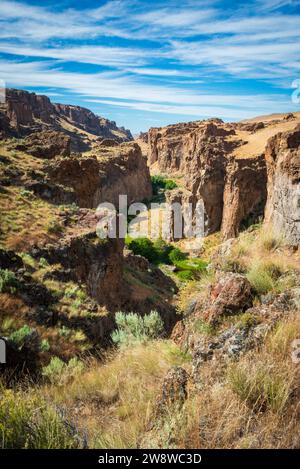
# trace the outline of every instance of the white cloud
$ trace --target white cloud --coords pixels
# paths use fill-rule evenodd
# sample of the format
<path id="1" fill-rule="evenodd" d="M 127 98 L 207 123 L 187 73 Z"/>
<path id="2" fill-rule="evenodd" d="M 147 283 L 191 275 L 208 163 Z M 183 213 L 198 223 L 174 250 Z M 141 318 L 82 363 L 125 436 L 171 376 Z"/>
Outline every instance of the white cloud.
<path id="1" fill-rule="evenodd" d="M 132 77 L 124 77 L 119 74 L 109 73 L 86 74 L 66 72 L 56 69 L 49 70 L 51 63 L 40 62 L 24 63 L 17 62 L 15 63 L 0 61 L 1 68 L 4 72 L 3 78 L 9 86 L 15 86 L 25 88 L 31 86 L 38 88 L 45 87 L 64 90 L 84 96 L 86 101 L 145 111 L 196 116 L 219 116 L 232 119 L 243 118 L 256 115 L 266 111 L 273 112 L 286 109 L 289 103 L 284 95 L 254 95 L 206 94 L 200 91 L 197 93 L 188 89 L 158 86 L 145 84 Z"/>
<path id="2" fill-rule="evenodd" d="M 218 93 L 208 93 L 207 89 L 217 89 L 218 83 L 225 80 L 231 81 L 231 77 L 266 81 L 287 87 L 299 74 L 300 15 L 290 15 L 291 8 L 300 2 L 291 0 L 255 0 L 243 6 L 222 9 L 218 1 L 198 0 L 159 2 L 141 2 L 137 0 L 112 0 L 97 8 L 90 8 L 88 4 L 80 10 L 34 6 L 16 1 L 0 0 L 0 52 L 16 55 L 23 59 L 18 62 L 10 59 L 0 61 L 1 75 L 11 86 L 25 87 L 54 87 L 54 91 L 64 89 L 82 96 L 122 108 L 161 113 L 210 116 L 219 114 L 224 117 L 235 118 L 279 110 L 288 107 L 289 97 L 282 95 Z M 71 72 L 65 63 L 70 62 L 91 64 L 96 66 L 88 69 L 82 65 L 78 65 L 79 73 Z M 109 67 L 110 72 L 91 73 L 91 70 L 100 70 L 98 66 Z"/>
<path id="3" fill-rule="evenodd" d="M 99 46 L 85 46 L 52 48 L 42 48 L 31 46 L 0 43 L 0 51 L 3 52 L 16 55 L 34 57 L 43 57 L 56 59 L 66 61 L 72 61 L 76 62 L 119 67 L 132 65 L 133 63 L 137 65 L 144 65 L 147 61 L 147 57 L 144 51 L 140 49 Z"/>

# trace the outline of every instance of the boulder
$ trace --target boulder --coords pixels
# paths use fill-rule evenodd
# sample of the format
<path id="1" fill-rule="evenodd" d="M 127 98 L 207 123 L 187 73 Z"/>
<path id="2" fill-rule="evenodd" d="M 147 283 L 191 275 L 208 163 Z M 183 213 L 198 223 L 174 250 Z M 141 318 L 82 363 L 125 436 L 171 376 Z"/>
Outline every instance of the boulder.
<path id="1" fill-rule="evenodd" d="M 211 287 L 207 305 L 202 312 L 202 316 L 211 323 L 217 323 L 221 316 L 235 314 L 243 311 L 252 306 L 253 294 L 252 296 L 251 286 L 248 280 L 242 275 L 233 273 L 229 273 L 220 277 L 216 284 Z M 197 305 L 195 309 L 197 312 Z"/>
<path id="2" fill-rule="evenodd" d="M 169 370 L 164 379 L 162 385 L 160 393 L 157 404 L 157 411 L 160 415 L 172 407 L 181 408 L 187 398 L 187 394 L 188 374 L 184 368 L 176 366 Z"/>

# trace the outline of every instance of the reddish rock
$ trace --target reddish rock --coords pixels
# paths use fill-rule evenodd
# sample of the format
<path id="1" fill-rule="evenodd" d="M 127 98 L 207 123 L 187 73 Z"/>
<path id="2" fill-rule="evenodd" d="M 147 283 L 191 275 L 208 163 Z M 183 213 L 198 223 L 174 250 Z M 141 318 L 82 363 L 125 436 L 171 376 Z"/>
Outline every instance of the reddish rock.
<path id="1" fill-rule="evenodd" d="M 245 277 L 239 274 L 229 273 L 219 279 L 216 284 L 211 287 L 209 298 L 203 312 L 199 311 L 202 316 L 210 322 L 217 322 L 220 317 L 226 315 L 230 315 L 238 313 L 252 306 L 252 300 L 253 300 L 250 283 Z"/>
<path id="2" fill-rule="evenodd" d="M 264 155 L 256 158 L 243 158 L 237 159 L 231 158 L 227 166 L 226 179 L 223 198 L 223 209 L 222 226 L 221 228 L 223 239 L 229 239 L 237 236 L 242 225 L 246 227 L 258 221 L 259 217 L 262 217 L 266 201 L 267 191 L 266 189 L 267 177 L 266 165 Z"/>
<path id="3" fill-rule="evenodd" d="M 56 160 L 50 165 L 48 170 L 50 179 L 54 182 L 73 188 L 79 205 L 82 207 L 95 208 L 102 202 L 108 202 L 114 204 L 117 209 L 119 205 L 119 195 L 127 195 L 128 204 L 150 198 L 152 194 L 152 188 L 149 170 L 147 166 L 146 159 L 142 156 L 140 148 L 136 143 L 123 143 L 109 155 L 105 157 L 99 158 L 95 156 L 81 157 L 78 156 Z"/>
<path id="4" fill-rule="evenodd" d="M 183 345 L 186 341 L 186 329 L 185 325 L 183 321 L 178 321 L 172 331 L 171 338 L 178 346 L 182 347 Z"/>

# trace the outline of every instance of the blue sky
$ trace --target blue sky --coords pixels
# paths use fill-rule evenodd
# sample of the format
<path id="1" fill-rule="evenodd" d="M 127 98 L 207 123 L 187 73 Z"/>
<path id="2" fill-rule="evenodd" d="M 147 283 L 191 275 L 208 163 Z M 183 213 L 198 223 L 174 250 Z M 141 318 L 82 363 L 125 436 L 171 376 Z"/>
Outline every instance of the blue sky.
<path id="1" fill-rule="evenodd" d="M 31 90 L 49 95 L 52 101 L 82 105 L 136 132 L 171 123 L 194 120 L 216 116 L 228 121 L 274 112 L 300 111 L 300 106 L 291 102 L 292 82 L 300 78 L 300 0 L 259 0 L 237 1 L 176 0 L 162 1 L 127 0 L 89 1 L 14 1 L 0 0 L 0 77 L 8 86 Z"/>

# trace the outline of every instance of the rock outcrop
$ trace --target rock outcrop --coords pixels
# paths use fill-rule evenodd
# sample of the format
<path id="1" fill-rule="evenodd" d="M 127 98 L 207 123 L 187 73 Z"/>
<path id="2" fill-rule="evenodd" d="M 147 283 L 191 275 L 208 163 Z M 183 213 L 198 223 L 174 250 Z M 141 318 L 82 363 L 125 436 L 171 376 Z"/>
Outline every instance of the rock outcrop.
<path id="1" fill-rule="evenodd" d="M 104 305 L 110 310 L 117 310 L 122 304 L 126 296 L 123 281 L 123 250 L 124 244 L 122 240 L 118 239 L 111 239 L 101 240 L 97 238 L 94 229 L 89 232 L 81 235 L 62 238 L 58 244 L 48 246 L 40 249 L 32 254 L 37 257 L 44 257 L 50 264 L 61 264 L 65 270 L 69 272 L 70 278 L 78 282 L 82 282 L 86 285 L 89 295 L 95 299 L 99 305 Z"/>
<path id="2" fill-rule="evenodd" d="M 108 202 L 113 204 L 118 208 L 119 200 L 119 195 L 127 195 L 128 204 L 150 198 L 152 194 L 151 180 L 145 157 L 142 156 L 140 148 L 136 143 L 125 143 L 114 149 L 113 148 L 111 153 L 104 157 L 90 156 L 79 156 L 77 155 L 66 158 L 56 159 L 49 165 L 48 172 L 51 182 L 69 187 L 74 191 L 77 202 L 81 207 L 96 208 L 101 202 Z"/>
<path id="3" fill-rule="evenodd" d="M 47 96 L 39 95 L 22 90 L 12 89 L 6 89 L 6 103 L 0 105 L 0 132 L 7 135 L 18 136 L 26 135 L 35 131 L 48 130 L 60 130 L 70 135 L 72 142 L 78 148 L 78 139 L 83 140 L 93 136 L 112 139 L 118 142 L 129 141 L 133 139 L 130 131 L 122 127 L 117 127 L 116 123 L 107 119 L 98 116 L 89 110 L 83 107 L 60 104 L 53 104 Z M 81 131 L 85 132 L 80 136 Z"/>
<path id="4" fill-rule="evenodd" d="M 233 147 L 232 143 L 225 138 L 235 134 L 233 126 L 224 124 L 221 120 L 199 121 L 175 125 L 160 129 L 149 129 L 149 161 L 151 165 L 157 163 L 161 172 L 177 172 L 185 175 L 185 188 L 190 191 L 193 202 L 202 199 L 206 218 L 206 234 L 219 230 L 222 220 L 223 196 L 225 180 L 226 160 L 225 156 Z"/>
<path id="5" fill-rule="evenodd" d="M 293 245 L 300 245 L 300 125 L 295 130 L 288 132 L 278 134 L 269 140 L 265 153 L 267 165 L 268 177 L 268 196 L 265 215 L 265 221 L 277 232 L 284 235 L 286 240 Z"/>
<path id="6" fill-rule="evenodd" d="M 70 148 L 71 140 L 69 136 L 64 133 L 59 131 L 46 130 L 39 132 L 34 132 L 24 139 L 24 143 L 16 145 L 15 149 L 23 151 L 32 155 L 40 158 L 51 159 L 57 156 L 61 156 L 65 157 L 70 155 Z"/>
<path id="7" fill-rule="evenodd" d="M 177 409 L 181 408 L 185 401 L 187 397 L 187 388 L 188 380 L 189 376 L 185 369 L 179 366 L 175 366 L 170 369 L 164 378 L 161 388 L 161 392 L 157 404 L 157 417 L 161 417 L 163 413 L 177 408 Z"/>
<path id="8" fill-rule="evenodd" d="M 223 199 L 223 210 L 221 231 L 224 239 L 236 237 L 241 227 L 247 227 L 251 224 L 255 223 L 263 213 L 266 200 L 267 191 L 266 187 L 267 183 L 267 174 L 264 154 L 257 158 L 242 158 L 238 159 L 231 157 L 227 165 L 226 175 Z"/>
<path id="9" fill-rule="evenodd" d="M 211 286 L 210 292 L 206 304 L 195 305 L 195 311 L 200 310 L 202 316 L 211 323 L 217 323 L 219 319 L 223 316 L 236 314 L 241 312 L 252 306 L 253 297 L 252 296 L 251 286 L 248 280 L 242 275 L 233 273 L 229 273 L 226 275 L 221 277 L 216 284 Z"/>
<path id="10" fill-rule="evenodd" d="M 59 104 L 54 104 L 54 107 L 58 115 L 65 118 L 70 123 L 76 127 L 94 135 L 100 136 L 104 138 L 110 138 L 119 142 L 130 140 L 132 140 L 132 136 L 129 130 L 124 129 L 124 127 L 119 128 L 114 121 L 111 121 L 102 117 L 96 116 L 93 112 L 88 109 L 78 106 Z"/>
<path id="11" fill-rule="evenodd" d="M 276 134 L 276 130 L 282 126 L 296 126 L 297 121 L 286 116 L 280 120 L 252 121 L 240 123 L 224 123 L 218 119 L 185 123 L 172 125 L 162 128 L 151 128 L 148 133 L 148 156 L 149 164 L 162 173 L 183 176 L 181 189 L 183 203 L 187 201 L 192 204 L 194 210 L 199 200 L 203 203 L 205 219 L 204 231 L 206 235 L 221 229 L 224 240 L 235 237 L 241 229 L 257 221 L 263 217 L 266 200 L 266 190 L 267 172 L 264 154 L 264 149 L 270 134 Z M 178 189 L 176 193 L 168 195 L 168 201 L 175 200 L 179 203 L 180 195 Z M 269 186 L 271 187 L 272 170 L 269 169 Z M 274 151 L 269 149 L 268 155 Z M 272 157 L 268 156 L 270 162 Z"/>

